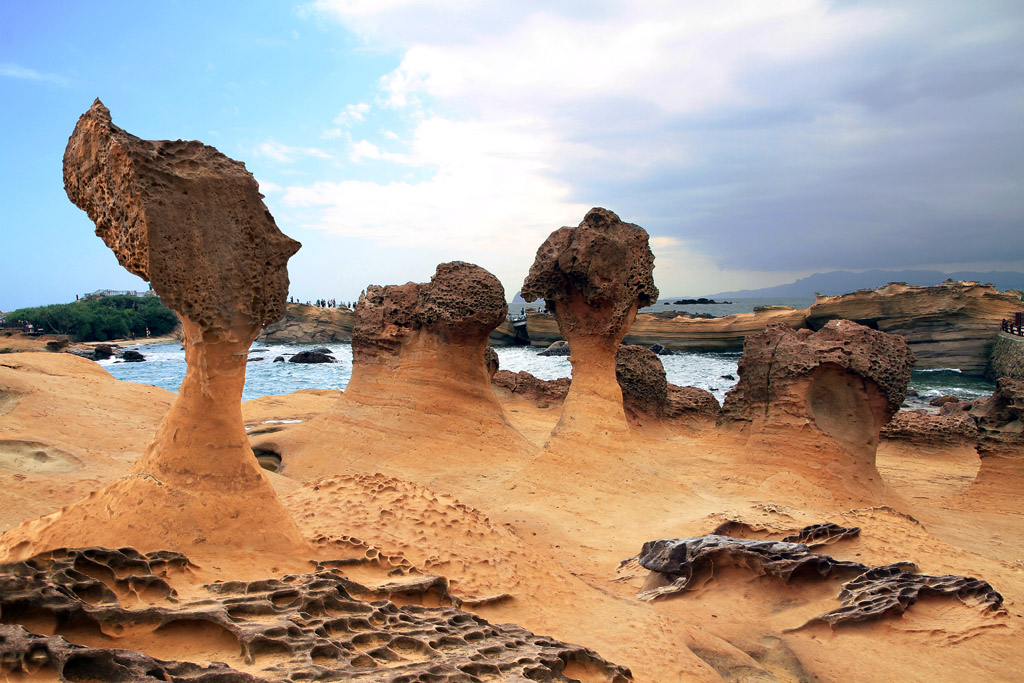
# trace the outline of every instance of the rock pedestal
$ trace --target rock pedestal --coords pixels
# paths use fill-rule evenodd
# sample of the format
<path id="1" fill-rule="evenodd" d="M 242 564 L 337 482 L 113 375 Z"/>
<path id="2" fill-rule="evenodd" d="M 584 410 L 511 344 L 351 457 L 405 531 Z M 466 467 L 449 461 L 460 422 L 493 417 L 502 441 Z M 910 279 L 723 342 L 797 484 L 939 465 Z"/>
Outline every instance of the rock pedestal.
<path id="1" fill-rule="evenodd" d="M 775 324 L 763 332 L 747 337 L 739 367 L 739 382 L 727 395 L 720 417 L 720 425 L 761 442 L 749 451 L 751 459 L 769 465 L 782 460 L 790 473 L 805 470 L 814 481 L 836 477 L 848 482 L 852 491 L 867 492 L 880 487 L 881 480 L 874 463 L 881 428 L 889 422 L 902 404 L 914 359 L 904 339 L 845 320 L 835 320 L 813 333 L 809 330 L 797 331 Z"/>
<path id="2" fill-rule="evenodd" d="M 154 438 L 129 475 L 48 516 L 21 525 L 4 535 L 0 553 L 15 559 L 56 547 L 89 545 L 187 551 L 201 555 L 226 549 L 269 554 L 295 553 L 307 547 L 248 446 L 240 409 L 248 349 L 260 329 L 283 314 L 288 284 L 286 262 L 300 245 L 281 233 L 261 199 L 256 181 L 242 164 L 199 142 L 142 140 L 113 125 L 109 112 L 98 99 L 79 120 L 64 156 L 65 187 L 71 201 L 88 212 L 99 234 L 125 268 L 150 282 L 163 302 L 176 311 L 182 322 L 188 370 L 175 401 Z"/>
<path id="3" fill-rule="evenodd" d="M 522 290 L 524 298 L 531 300 L 543 298 L 556 320 L 562 337 L 569 342 L 571 352 L 572 382 L 560 420 L 551 436 L 571 440 L 621 435 L 628 431 L 619 384 L 616 379 L 616 353 L 620 343 L 634 320 L 638 309 L 655 301 L 658 295 L 652 276 L 654 258 L 649 246 L 647 232 L 639 226 L 622 222 L 614 212 L 594 207 L 577 227 L 564 227 L 552 233 L 539 249 Z"/>
<path id="4" fill-rule="evenodd" d="M 1022 507 L 1019 498 L 1020 487 L 1024 480 L 1024 380 L 1003 377 L 998 380 L 996 390 L 990 398 L 978 401 L 968 413 L 977 422 L 978 440 L 977 450 L 981 460 L 979 469 L 972 487 L 972 494 L 994 494 L 999 496 L 1000 505 L 1011 505 L 1015 508 Z"/>

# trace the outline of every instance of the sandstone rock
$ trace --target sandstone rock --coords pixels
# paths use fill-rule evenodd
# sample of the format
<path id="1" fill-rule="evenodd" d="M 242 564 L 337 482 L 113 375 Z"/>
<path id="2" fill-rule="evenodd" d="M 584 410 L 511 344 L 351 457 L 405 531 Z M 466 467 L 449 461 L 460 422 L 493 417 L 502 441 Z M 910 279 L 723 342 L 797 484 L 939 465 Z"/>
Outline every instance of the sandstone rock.
<path id="1" fill-rule="evenodd" d="M 398 683 L 412 680 L 457 681 L 477 679 L 570 681 L 568 669 L 575 663 L 586 666 L 601 680 L 622 683 L 632 679 L 629 670 L 606 661 L 591 650 L 534 634 L 514 624 L 495 625 L 456 607 L 443 578 L 428 575 L 399 578 L 386 586 L 368 587 L 348 579 L 329 562 L 317 563 L 316 572 L 252 581 L 226 581 L 204 586 L 197 597 L 180 597 L 167 579 L 195 568 L 184 554 L 169 552 L 138 553 L 132 549 L 82 548 L 43 554 L 24 562 L 0 565 L 0 604 L 6 624 L 0 625 L 0 657 L 4 671 L 49 675 L 55 679 L 121 681 L 173 680 L 209 683 L 315 680 L 356 680 Z M 150 635 L 189 633 L 203 652 L 216 651 L 216 657 L 197 656 L 197 661 L 165 661 L 140 652 Z M 34 634 L 16 623 L 38 624 L 47 619 L 61 635 L 77 627 L 112 634 L 100 648 L 69 644 L 63 637 Z M 397 605 L 428 594 L 440 606 Z M 136 595 L 146 595 L 143 609 L 131 606 Z"/>
<path id="2" fill-rule="evenodd" d="M 274 358 L 273 362 L 276 363 L 281 362 L 285 362 L 285 360 L 284 356 L 278 356 Z"/>
<path id="3" fill-rule="evenodd" d="M 766 464 L 783 457 L 780 451 L 787 440 L 794 449 L 797 437 L 812 440 L 802 458 L 814 458 L 798 465 L 812 467 L 828 464 L 830 474 L 851 487 L 866 490 L 872 487 L 853 481 L 881 483 L 874 463 L 881 427 L 890 421 L 902 405 L 914 358 L 903 338 L 874 330 L 849 321 L 832 321 L 816 333 L 809 330 L 796 331 L 774 324 L 764 331 L 747 337 L 739 367 L 739 382 L 727 395 L 719 421 L 768 440 L 760 458 Z"/>
<path id="4" fill-rule="evenodd" d="M 484 360 L 489 378 L 493 381 L 494 375 L 498 372 L 500 364 L 499 356 L 495 350 L 489 346 L 484 350 Z"/>
<path id="5" fill-rule="evenodd" d="M 881 438 L 908 442 L 918 446 L 939 447 L 954 445 L 972 444 L 977 440 L 978 431 L 974 421 L 962 411 L 953 414 L 935 415 L 922 410 L 907 411 L 901 410 L 880 431 Z"/>
<path id="6" fill-rule="evenodd" d="M 903 562 L 874 567 L 857 562 L 837 560 L 827 555 L 812 552 L 809 545 L 801 542 L 748 539 L 710 534 L 699 537 L 678 539 L 664 539 L 645 543 L 639 555 L 630 559 L 659 577 L 654 587 L 642 591 L 637 597 L 647 600 L 685 591 L 697 580 L 712 575 L 716 564 L 744 567 L 759 575 L 776 576 L 787 582 L 795 582 L 799 577 L 856 576 L 844 585 L 838 597 L 843 606 L 808 620 L 801 628 L 818 623 L 834 626 L 902 615 L 924 595 L 954 598 L 965 604 L 972 603 L 984 611 L 1001 612 L 1003 597 L 987 582 L 971 577 L 946 575 L 936 576 L 917 574 L 913 563 Z"/>
<path id="7" fill-rule="evenodd" d="M 620 342 L 632 324 L 639 307 L 650 305 L 659 295 L 652 276 L 654 258 L 649 246 L 647 233 L 639 226 L 622 222 L 617 215 L 605 209 L 595 208 L 588 213 L 578 227 L 564 227 L 552 233 L 540 248 L 521 290 L 525 299 L 543 298 L 557 322 L 561 336 L 570 344 L 573 379 L 560 420 L 553 434 L 556 439 L 601 434 L 607 436 L 627 430 L 620 391 L 615 378 L 615 354 Z"/>
<path id="8" fill-rule="evenodd" d="M 817 330 L 833 319 L 849 319 L 879 330 L 904 336 L 918 361 L 917 368 L 953 367 L 973 375 L 982 375 L 988 365 L 990 349 L 999 332 L 1001 319 L 1013 319 L 1013 314 L 1024 310 L 1020 292 L 1015 290 L 1000 292 L 990 285 L 968 282 L 947 281 L 936 286 L 916 286 L 894 283 L 872 290 L 862 290 L 855 293 L 820 298 L 807 310 L 807 325 Z"/>
<path id="9" fill-rule="evenodd" d="M 64 186 L 71 201 L 85 210 L 96 225 L 96 231 L 127 270 L 149 281 L 162 302 L 175 310 L 182 322 L 187 373 L 172 407 L 146 451 L 135 462 L 129 475 L 49 516 L 14 528 L 0 539 L 0 557 L 23 558 L 47 549 L 85 544 L 194 551 L 201 554 L 229 547 L 267 555 L 308 553 L 308 547 L 253 456 L 246 437 L 240 408 L 248 349 L 261 327 L 281 317 L 288 288 L 287 261 L 300 245 L 281 233 L 260 197 L 257 183 L 244 165 L 199 142 L 141 140 L 115 126 L 106 107 L 98 99 L 77 123 L 64 154 Z"/>
<path id="10" fill-rule="evenodd" d="M 491 378 L 494 385 L 506 389 L 518 397 L 535 401 L 540 404 L 562 403 L 568 393 L 571 380 L 567 378 L 560 378 L 553 380 L 541 380 L 525 370 L 516 373 L 506 370 L 500 370 Z"/>
<path id="11" fill-rule="evenodd" d="M 650 350 L 659 355 L 674 355 L 673 351 L 660 344 L 656 344 L 649 346 Z"/>
<path id="12" fill-rule="evenodd" d="M 301 351 L 293 355 L 289 358 L 288 362 L 306 364 L 331 363 L 337 362 L 333 357 L 325 353 L 318 351 Z"/>
<path id="13" fill-rule="evenodd" d="M 721 407 L 716 397 L 711 392 L 694 387 L 681 387 L 668 384 L 669 400 L 668 417 L 700 417 L 716 419 L 720 413 Z"/>
<path id="14" fill-rule="evenodd" d="M 327 433 L 350 444 L 359 439 L 361 457 L 377 460 L 396 457 L 441 470 L 440 459 L 447 458 L 465 468 L 471 463 L 458 454 L 467 450 L 487 458 L 525 458 L 534 448 L 507 420 L 491 384 L 484 358 L 490 332 L 506 318 L 507 306 L 500 281 L 485 269 L 462 261 L 440 264 L 430 282 L 367 287 L 356 306 L 352 338 L 353 367 L 351 379 L 334 409 L 289 431 L 254 442 L 254 446 L 272 445 L 282 458 L 282 472 L 298 479 L 340 472 L 333 448 L 326 452 L 316 447 Z M 316 433 L 313 442 L 302 435 Z"/>
<path id="15" fill-rule="evenodd" d="M 624 408 L 634 416 L 645 415 L 660 418 L 666 415 L 669 402 L 669 393 L 664 368 L 656 353 L 642 346 L 630 345 L 621 345 L 616 354 L 616 378 L 622 392 Z"/>
<path id="16" fill-rule="evenodd" d="M 959 402 L 959 398 L 955 396 L 951 395 L 946 395 L 939 397 L 935 398 L 929 401 L 929 405 L 934 406 L 942 406 L 948 403 L 955 403 Z"/>
<path id="17" fill-rule="evenodd" d="M 538 354 L 540 356 L 564 356 L 566 357 L 570 355 L 570 348 L 568 342 L 562 340 L 554 342 L 549 346 Z"/>
<path id="18" fill-rule="evenodd" d="M 67 338 L 63 339 L 51 340 L 46 342 L 46 347 L 47 351 L 54 352 L 58 352 L 62 351 L 68 347 L 70 342 Z"/>
<path id="19" fill-rule="evenodd" d="M 262 331 L 257 339 L 262 342 L 273 344 L 296 344 L 331 343 L 351 340 L 355 314 L 350 309 L 326 308 L 309 305 L 288 303 L 286 307 L 285 314 L 281 320 L 268 325 Z"/>
<path id="20" fill-rule="evenodd" d="M 979 441 L 978 450 L 983 463 L 987 455 L 1006 454 L 1016 456 L 1024 456 L 1024 380 L 1001 378 L 997 382 L 997 388 L 991 397 L 974 405 L 970 411 L 970 415 L 977 423 Z"/>

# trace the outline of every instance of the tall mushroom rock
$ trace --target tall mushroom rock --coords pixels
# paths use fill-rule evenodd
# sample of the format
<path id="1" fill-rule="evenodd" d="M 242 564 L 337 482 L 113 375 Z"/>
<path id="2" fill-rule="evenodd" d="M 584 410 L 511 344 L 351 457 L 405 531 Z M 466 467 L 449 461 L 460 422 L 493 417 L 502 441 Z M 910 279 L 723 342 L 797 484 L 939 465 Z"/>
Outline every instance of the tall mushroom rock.
<path id="1" fill-rule="evenodd" d="M 240 548 L 268 552 L 306 547 L 248 446 L 240 407 L 248 349 L 261 328 L 283 316 L 288 285 L 286 263 L 301 245 L 281 233 L 263 202 L 256 182 L 244 165 L 197 141 L 146 141 L 113 125 L 109 110 L 97 99 L 77 124 L 64 153 L 65 189 L 70 200 L 88 213 L 99 235 L 126 269 L 150 282 L 162 301 L 177 312 L 182 324 L 188 371 L 176 399 L 155 436 L 128 476 L 53 514 L 11 531 L 5 542 L 23 541 L 20 556 L 63 545 L 134 546 L 141 549 Z"/>
<path id="2" fill-rule="evenodd" d="M 564 227 L 553 232 L 541 246 L 522 288 L 522 295 L 527 301 L 543 298 L 557 321 L 561 334 L 571 345 L 572 383 L 553 436 L 570 438 L 613 435 L 628 430 L 622 404 L 622 393 L 616 379 L 616 350 L 635 319 L 638 309 L 654 302 L 659 294 L 652 277 L 654 257 L 650 249 L 648 233 L 640 226 L 622 222 L 616 214 L 603 208 L 595 208 L 589 211 L 578 227 Z"/>
<path id="3" fill-rule="evenodd" d="M 787 447 L 787 466 L 800 466 L 820 455 L 828 465 L 843 468 L 878 481 L 875 458 L 881 427 L 888 423 L 903 402 L 914 357 L 903 337 L 871 329 L 847 320 L 833 320 L 816 332 L 805 330 L 796 331 L 779 324 L 770 325 L 765 331 L 747 336 L 739 368 L 739 383 L 727 394 L 719 421 L 747 433 L 771 437 L 778 435 Z M 799 459 L 791 455 L 802 448 L 801 435 L 809 439 Z M 833 458 L 835 447 L 847 454 L 847 458 Z M 769 450 L 755 453 L 757 457 L 771 457 Z M 834 448 L 824 454 L 830 443 Z"/>

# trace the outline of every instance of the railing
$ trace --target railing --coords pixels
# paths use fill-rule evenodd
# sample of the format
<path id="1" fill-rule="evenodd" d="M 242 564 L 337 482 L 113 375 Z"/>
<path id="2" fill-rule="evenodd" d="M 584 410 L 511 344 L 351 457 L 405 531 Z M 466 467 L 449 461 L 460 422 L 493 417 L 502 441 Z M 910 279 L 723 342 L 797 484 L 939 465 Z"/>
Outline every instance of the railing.
<path id="1" fill-rule="evenodd" d="M 1015 321 L 1011 321 L 1004 319 L 1002 322 L 1001 328 L 1003 332 L 1017 336 L 1021 336 L 1024 337 L 1024 325 L 1021 320 L 1021 314 L 1017 314 Z"/>

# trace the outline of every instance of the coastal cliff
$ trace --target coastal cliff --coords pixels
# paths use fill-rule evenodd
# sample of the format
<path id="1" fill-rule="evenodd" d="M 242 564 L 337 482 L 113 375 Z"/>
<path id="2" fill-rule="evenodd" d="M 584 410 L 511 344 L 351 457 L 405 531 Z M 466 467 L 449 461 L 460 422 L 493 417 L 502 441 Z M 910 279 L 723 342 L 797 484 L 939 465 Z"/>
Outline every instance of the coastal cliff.
<path id="1" fill-rule="evenodd" d="M 294 304 L 288 303 L 286 308 L 285 315 L 281 320 L 264 328 L 256 340 L 260 342 L 279 344 L 308 343 L 327 343 L 351 340 L 355 314 L 349 309 L 341 308 L 333 309 L 304 304 Z"/>
<path id="2" fill-rule="evenodd" d="M 906 339 L 918 360 L 917 368 L 957 368 L 967 374 L 982 375 L 988 366 L 991 349 L 1000 329 L 1000 322 L 1024 310 L 1020 290 L 1000 292 L 990 285 L 973 282 L 948 281 L 939 285 L 926 287 L 894 283 L 872 290 L 862 290 L 841 296 L 821 297 L 807 310 L 807 325 L 813 329 L 819 329 L 832 319 L 848 319 L 879 330 L 898 334 Z"/>

